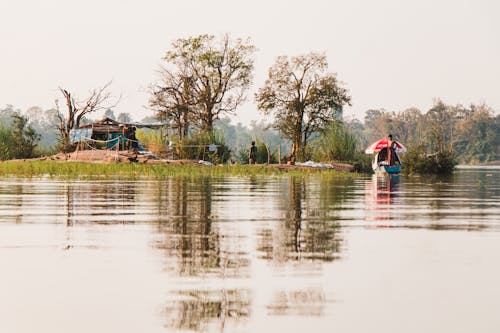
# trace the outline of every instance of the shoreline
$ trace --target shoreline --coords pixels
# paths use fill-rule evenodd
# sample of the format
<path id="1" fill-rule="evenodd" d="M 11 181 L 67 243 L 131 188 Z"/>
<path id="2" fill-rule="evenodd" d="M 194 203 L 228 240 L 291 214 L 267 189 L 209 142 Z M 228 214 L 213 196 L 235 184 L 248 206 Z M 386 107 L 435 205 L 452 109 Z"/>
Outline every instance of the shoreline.
<path id="1" fill-rule="evenodd" d="M 130 162 L 126 163 L 102 161 L 55 160 L 47 158 L 40 158 L 36 159 L 0 161 L 0 173 L 5 177 L 39 177 L 46 176 L 59 178 L 76 179 L 113 177 L 124 178 L 152 178 L 159 179 L 174 176 L 192 177 L 254 176 L 307 175 L 318 174 L 316 175 L 351 176 L 355 175 L 348 164 L 339 163 L 334 167 L 328 169 L 303 166 L 276 164 L 243 165 L 239 164 L 229 165 L 213 165 L 209 166 L 200 164 L 195 161 L 178 161 L 156 160 L 152 163 Z"/>

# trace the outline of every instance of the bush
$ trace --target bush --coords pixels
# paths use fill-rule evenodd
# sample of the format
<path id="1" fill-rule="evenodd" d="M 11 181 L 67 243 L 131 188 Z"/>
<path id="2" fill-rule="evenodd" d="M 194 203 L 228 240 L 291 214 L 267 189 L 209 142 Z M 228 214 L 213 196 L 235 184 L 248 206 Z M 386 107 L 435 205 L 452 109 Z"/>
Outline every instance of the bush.
<path id="1" fill-rule="evenodd" d="M 35 157 L 35 148 L 41 137 L 31 126 L 27 125 L 28 119 L 18 114 L 13 116 L 12 134 L 17 142 L 14 147 L 16 158 L 31 158 Z"/>
<path id="2" fill-rule="evenodd" d="M 354 163 L 353 164 L 356 172 L 368 173 L 372 173 L 373 172 L 372 165 L 372 160 L 373 156 L 372 155 L 368 155 L 363 152 L 357 152 L 354 159 Z"/>
<path id="3" fill-rule="evenodd" d="M 7 160 L 15 158 L 15 152 L 14 148 L 15 146 L 15 142 L 14 137 L 11 130 L 10 129 L 3 127 L 0 123 L 0 160 Z"/>
<path id="4" fill-rule="evenodd" d="M 24 117 L 16 114 L 12 116 L 14 118 L 10 128 L 3 127 L 0 123 L 0 159 L 5 160 L 17 158 L 31 158 L 37 156 L 35 152 L 35 148 L 41 136 L 30 126 L 27 125 L 27 119 Z"/>
<path id="5" fill-rule="evenodd" d="M 145 147 L 150 151 L 158 156 L 162 156 L 166 154 L 167 147 L 168 141 L 166 136 L 165 136 L 159 131 L 148 129 L 138 129 L 136 132 L 136 136 L 139 143 Z"/>
<path id="6" fill-rule="evenodd" d="M 356 148 L 357 142 L 356 138 L 343 123 L 337 122 L 332 122 L 324 131 L 316 144 L 317 148 L 312 154 L 313 159 L 317 160 L 340 161 L 353 161 L 356 157 Z"/>
<path id="7" fill-rule="evenodd" d="M 445 150 L 432 154 L 427 154 L 424 145 L 420 145 L 415 147 L 410 148 L 407 153 L 403 156 L 402 160 L 404 167 L 403 169 L 405 173 L 443 174 L 448 174 L 452 172 L 457 163 L 455 153 L 450 150 Z"/>
<path id="8" fill-rule="evenodd" d="M 228 146 L 225 145 L 225 141 L 223 136 L 214 131 L 210 132 L 200 132 L 176 142 L 174 142 L 175 152 L 177 158 L 184 159 L 203 160 L 211 162 L 215 164 L 225 163 L 229 160 L 231 152 Z M 214 144 L 216 147 L 215 151 L 210 151 L 209 146 Z"/>
<path id="9" fill-rule="evenodd" d="M 256 145 L 257 148 L 256 159 L 257 164 L 268 164 L 268 152 L 265 144 L 261 142 L 257 142 Z M 249 147 L 240 149 L 236 154 L 237 161 L 243 164 L 249 164 Z M 270 151 L 269 154 L 269 159 L 270 164 L 278 163 L 277 153 Z"/>

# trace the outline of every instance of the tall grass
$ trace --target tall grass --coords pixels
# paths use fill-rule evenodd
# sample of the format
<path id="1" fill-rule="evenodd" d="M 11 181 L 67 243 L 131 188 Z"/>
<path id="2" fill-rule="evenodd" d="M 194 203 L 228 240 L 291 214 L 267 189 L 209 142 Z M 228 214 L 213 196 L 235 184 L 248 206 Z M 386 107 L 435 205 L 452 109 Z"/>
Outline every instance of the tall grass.
<path id="1" fill-rule="evenodd" d="M 356 152 L 357 139 L 344 124 L 337 122 L 332 122 L 324 131 L 317 143 L 317 148 L 313 154 L 313 158 L 320 160 L 339 161 L 351 161 L 355 160 Z"/>
<path id="2" fill-rule="evenodd" d="M 49 161 L 6 161 L 0 163 L 0 173 L 4 176 L 29 177 L 37 177 L 48 176 L 56 178 L 75 179 L 115 178 L 132 179 L 146 178 L 159 179 L 175 176 L 190 177 L 212 177 L 235 176 L 277 176 L 286 174 L 293 175 L 320 175 L 346 177 L 353 177 L 352 174 L 327 170 L 302 170 L 295 169 L 291 170 L 268 166 L 232 165 L 206 166 L 195 164 L 144 164 L 136 163 L 132 164 L 116 163 L 65 162 Z"/>
<path id="3" fill-rule="evenodd" d="M 162 155 L 165 154 L 168 141 L 166 136 L 162 135 L 161 131 L 146 129 L 139 129 L 136 133 L 137 138 L 142 145 L 152 152 L 158 155 Z"/>

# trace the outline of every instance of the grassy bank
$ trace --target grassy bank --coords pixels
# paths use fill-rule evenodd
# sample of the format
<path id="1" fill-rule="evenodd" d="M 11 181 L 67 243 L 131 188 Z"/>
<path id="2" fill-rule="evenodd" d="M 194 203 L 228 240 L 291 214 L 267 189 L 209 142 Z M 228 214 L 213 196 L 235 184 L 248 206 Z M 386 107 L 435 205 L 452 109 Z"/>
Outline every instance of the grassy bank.
<path id="1" fill-rule="evenodd" d="M 0 163 L 0 174 L 4 176 L 29 177 L 35 177 L 48 176 L 56 178 L 78 179 L 101 178 L 122 178 L 127 179 L 148 178 L 159 179 L 173 176 L 194 177 L 248 176 L 252 176 L 267 175 L 267 176 L 288 174 L 295 175 L 312 175 L 310 174 L 344 177 L 353 177 L 352 173 L 329 170 L 305 169 L 288 169 L 275 167 L 264 165 L 234 165 L 206 166 L 194 164 L 151 164 L 129 163 L 101 163 L 79 162 L 39 161 L 6 161 Z"/>

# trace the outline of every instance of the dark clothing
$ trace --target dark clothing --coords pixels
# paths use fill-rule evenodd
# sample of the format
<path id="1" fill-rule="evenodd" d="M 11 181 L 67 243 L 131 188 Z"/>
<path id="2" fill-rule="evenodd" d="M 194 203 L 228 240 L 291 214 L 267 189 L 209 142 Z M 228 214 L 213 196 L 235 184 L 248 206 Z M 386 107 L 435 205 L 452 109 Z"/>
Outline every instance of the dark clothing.
<path id="1" fill-rule="evenodd" d="M 388 143 L 389 152 L 388 157 L 388 163 L 391 167 L 392 166 L 395 164 L 396 160 L 396 155 L 395 150 L 396 146 L 396 142 L 389 138 Z"/>
<path id="2" fill-rule="evenodd" d="M 254 164 L 256 163 L 256 159 L 257 149 L 255 145 L 253 143 L 250 147 L 249 152 L 249 164 Z"/>

